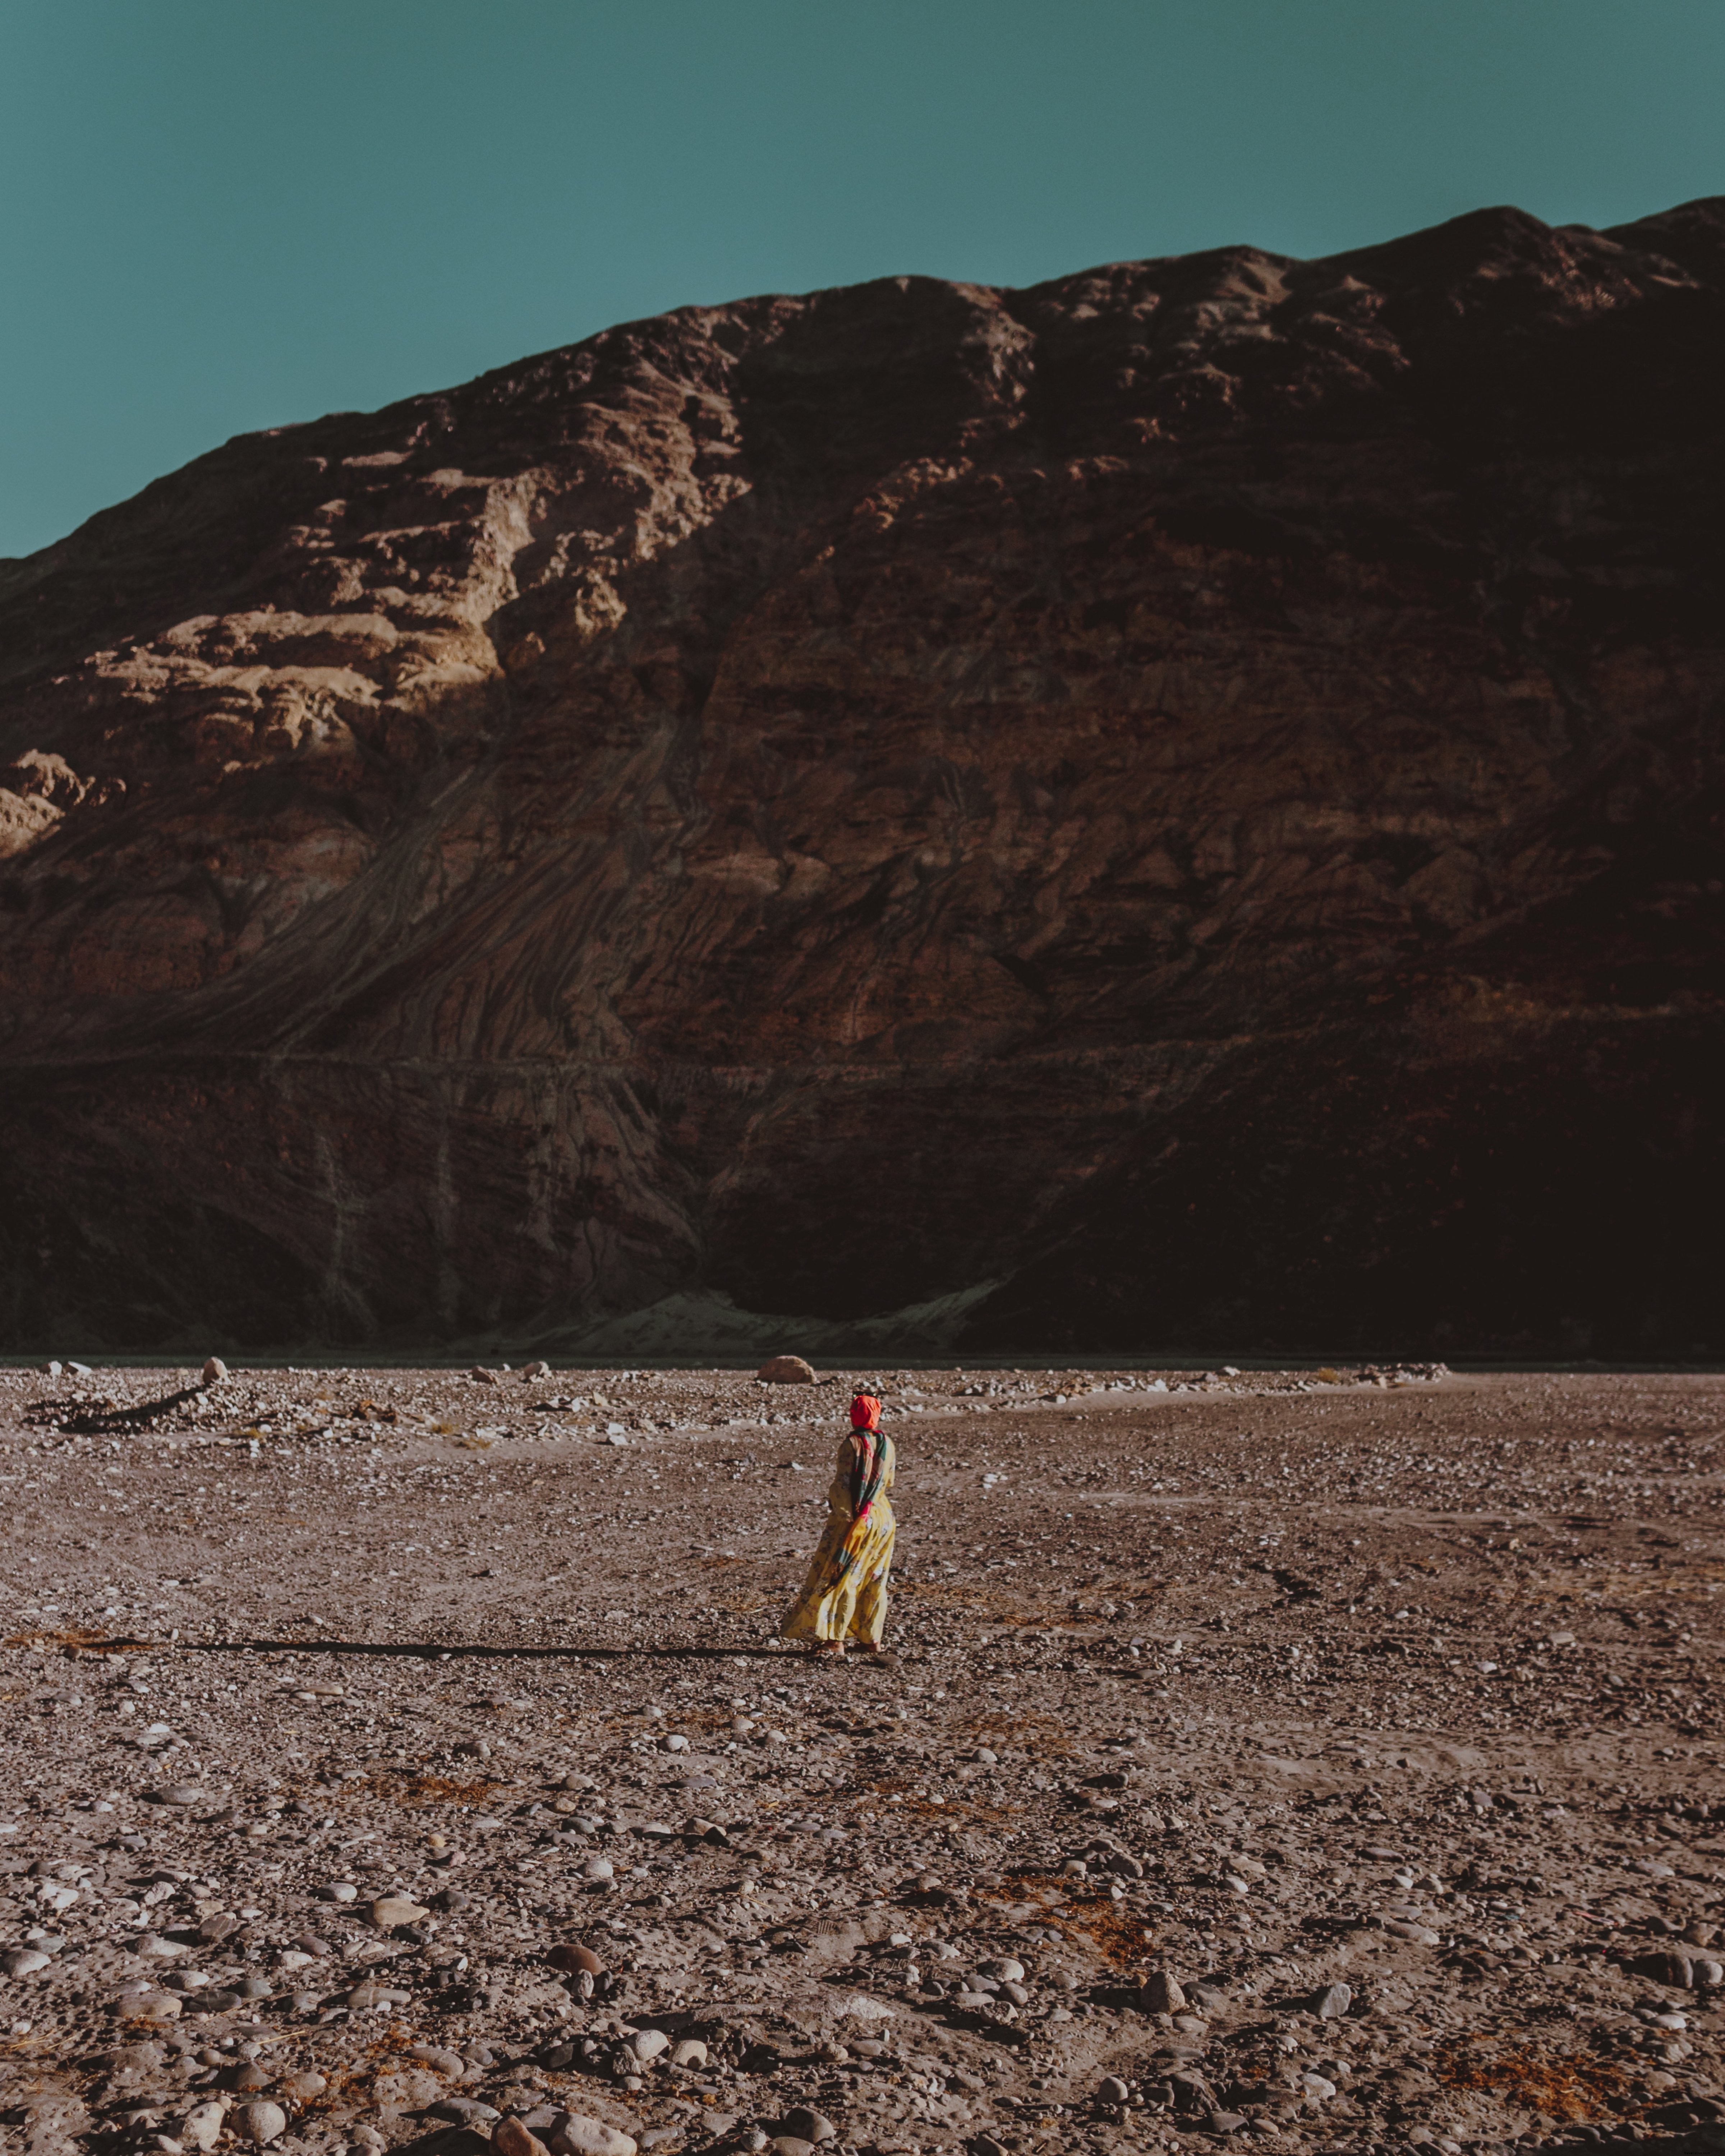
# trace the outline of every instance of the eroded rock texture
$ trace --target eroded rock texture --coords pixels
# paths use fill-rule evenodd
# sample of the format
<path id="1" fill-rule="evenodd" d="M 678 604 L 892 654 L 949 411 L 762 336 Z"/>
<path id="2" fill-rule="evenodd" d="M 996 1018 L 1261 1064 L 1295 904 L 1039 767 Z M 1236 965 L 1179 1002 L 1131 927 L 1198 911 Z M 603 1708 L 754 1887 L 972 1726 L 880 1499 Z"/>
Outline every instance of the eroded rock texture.
<path id="1" fill-rule="evenodd" d="M 1720 1188 L 1721 328 L 1725 328 L 1725 202 L 1707 201 L 1604 234 L 1488 211 L 1373 249 L 1308 263 L 1244 250 L 1107 267 L 1019 293 L 911 280 L 668 315 L 394 407 L 235 440 L 0 576 L 0 1162 L 6 1338 L 120 1346 L 577 1337 L 596 1319 L 706 1288 L 751 1309 L 845 1320 L 932 1301 L 960 1346 L 1348 1345 L 1682 1354 L 1722 1339 L 1712 1264 Z"/>

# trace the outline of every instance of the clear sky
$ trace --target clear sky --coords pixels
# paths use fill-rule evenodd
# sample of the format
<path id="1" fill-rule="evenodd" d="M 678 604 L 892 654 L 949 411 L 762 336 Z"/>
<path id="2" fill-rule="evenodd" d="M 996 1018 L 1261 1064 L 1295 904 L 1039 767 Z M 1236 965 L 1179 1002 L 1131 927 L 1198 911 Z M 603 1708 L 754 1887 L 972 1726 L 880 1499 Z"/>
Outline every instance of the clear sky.
<path id="1" fill-rule="evenodd" d="M 1241 242 L 1307 256 L 1389 237 L 1484 204 L 1513 203 L 1548 221 L 1609 224 L 1725 187 L 1725 0 L 0 0 L 0 554 L 27 552 L 234 432 L 381 403 L 670 306 L 911 272 L 1019 285 L 1100 262 Z"/>

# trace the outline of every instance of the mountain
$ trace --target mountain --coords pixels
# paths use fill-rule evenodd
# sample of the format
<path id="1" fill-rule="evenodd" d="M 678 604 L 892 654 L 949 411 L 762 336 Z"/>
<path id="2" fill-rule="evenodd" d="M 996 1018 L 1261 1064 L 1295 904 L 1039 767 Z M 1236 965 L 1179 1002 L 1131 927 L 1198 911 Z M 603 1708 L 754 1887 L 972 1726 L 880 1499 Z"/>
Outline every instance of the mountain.
<path id="1" fill-rule="evenodd" d="M 1020 291 L 911 279 L 669 313 L 395 406 L 236 439 L 0 574 L 0 1337 L 16 1349 L 638 1344 L 655 1353 L 804 1342 L 887 1353 L 1199 1348 L 1686 1357 L 1725 1349 L 1712 1262 L 1720 1217 L 1724 198 L 1600 232 L 1491 209 L 1377 247 L 1307 262 L 1243 249 L 1105 266 Z"/>

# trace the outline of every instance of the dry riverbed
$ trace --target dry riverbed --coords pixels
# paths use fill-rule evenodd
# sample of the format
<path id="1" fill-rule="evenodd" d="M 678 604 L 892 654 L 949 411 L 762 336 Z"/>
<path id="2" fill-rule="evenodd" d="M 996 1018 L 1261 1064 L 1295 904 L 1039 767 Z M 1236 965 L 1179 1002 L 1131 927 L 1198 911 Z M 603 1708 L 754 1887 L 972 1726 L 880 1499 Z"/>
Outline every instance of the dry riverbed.
<path id="1" fill-rule="evenodd" d="M 988 2155 L 1222 2145 L 1352 2151 L 1627 2143 L 1724 2148 L 1725 1791 L 1717 1770 L 1722 1381 L 1685 1376 L 841 1371 L 810 1389 L 714 1372 L 234 1371 L 0 1371 L 5 1647 L 0 1650 L 0 2139 L 35 2153 L 397 2148 L 590 2156 L 789 2148 Z M 881 1389 L 899 1450 L 899 1590 L 884 1662 L 814 1665 L 775 1634 L 814 1541 L 850 1385 Z"/>

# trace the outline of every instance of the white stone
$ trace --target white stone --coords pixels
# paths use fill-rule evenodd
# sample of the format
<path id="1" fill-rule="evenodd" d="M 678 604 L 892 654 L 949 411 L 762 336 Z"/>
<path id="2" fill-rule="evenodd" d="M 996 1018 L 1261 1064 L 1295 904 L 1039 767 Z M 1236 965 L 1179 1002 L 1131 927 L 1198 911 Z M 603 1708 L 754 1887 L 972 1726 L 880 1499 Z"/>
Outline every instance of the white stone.
<path id="1" fill-rule="evenodd" d="M 555 2156 L 637 2156 L 637 2143 L 632 2137 L 585 2114 L 566 2112 L 547 2138 L 547 2145 Z"/>
<path id="2" fill-rule="evenodd" d="M 881 2001 L 865 1994 L 854 1994 L 843 2010 L 850 2018 L 863 2020 L 879 2020 L 894 2018 L 896 2010 Z"/>
<path id="3" fill-rule="evenodd" d="M 49 1965 L 52 1957 L 32 1948 L 9 1952 L 0 1957 L 0 1970 L 8 1978 L 21 1978 L 33 1974 Z"/>
<path id="4" fill-rule="evenodd" d="M 991 1961 L 983 1965 L 980 1974 L 1002 1981 L 1023 1982 L 1025 1974 L 1024 1966 L 1017 1959 L 1008 1957 Z"/>
<path id="5" fill-rule="evenodd" d="M 134 1950 L 143 1957 L 173 1961 L 182 1957 L 191 1951 L 187 1946 L 158 1935 L 146 1933 L 140 1937 L 136 1943 Z"/>
<path id="6" fill-rule="evenodd" d="M 676 2045 L 672 2053 L 672 2065 L 678 2066 L 706 2066 L 709 2061 L 708 2049 L 705 2043 L 695 2039 L 685 2039 Z"/>
<path id="7" fill-rule="evenodd" d="M 670 2039 L 664 2030 L 655 2028 L 646 2028 L 637 2030 L 629 2040 L 629 2047 L 637 2059 L 645 2061 L 656 2058 L 670 2046 Z"/>
<path id="8" fill-rule="evenodd" d="M 222 2101 L 212 2101 L 198 2105 L 186 2117 L 178 2130 L 177 2137 L 183 2145 L 202 2151 L 212 2149 L 219 2137 L 224 2123 L 228 2106 Z"/>
<path id="9" fill-rule="evenodd" d="M 261 2147 L 279 2137 L 286 2129 L 287 2121 L 284 2110 L 275 2102 L 265 2100 L 251 2102 L 241 2107 L 237 2115 L 240 2128 L 255 2146 Z"/>
<path id="10" fill-rule="evenodd" d="M 213 1355 L 208 1358 L 203 1367 L 202 1376 L 203 1383 L 208 1386 L 224 1382 L 228 1374 L 225 1363 L 218 1358 Z"/>
<path id="11" fill-rule="evenodd" d="M 353 1883 L 347 1881 L 331 1882 L 318 1891 L 320 1898 L 339 1903 L 349 1903 L 357 1899 L 358 1889 Z"/>
<path id="12" fill-rule="evenodd" d="M 583 1868 L 582 1877 L 593 1881 L 610 1881 L 615 1877 L 614 1868 L 608 1860 L 596 1858 L 589 1861 Z"/>

